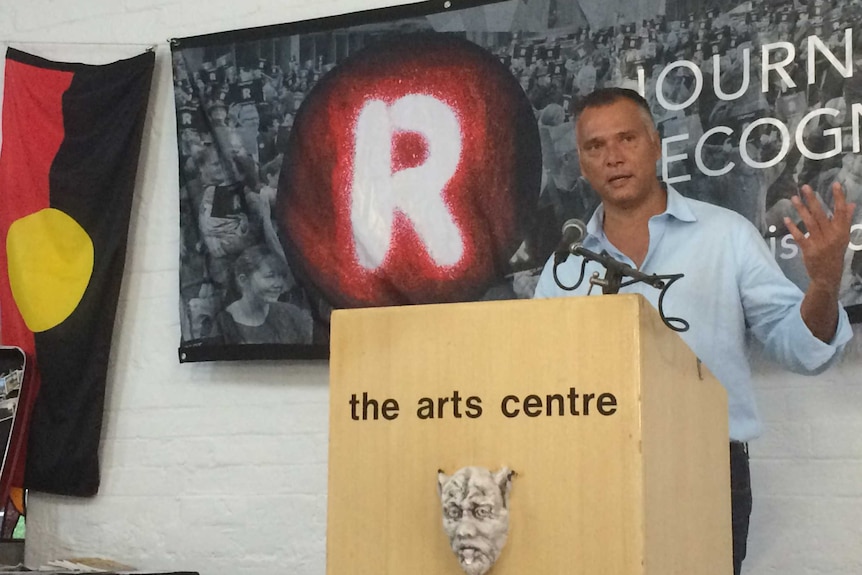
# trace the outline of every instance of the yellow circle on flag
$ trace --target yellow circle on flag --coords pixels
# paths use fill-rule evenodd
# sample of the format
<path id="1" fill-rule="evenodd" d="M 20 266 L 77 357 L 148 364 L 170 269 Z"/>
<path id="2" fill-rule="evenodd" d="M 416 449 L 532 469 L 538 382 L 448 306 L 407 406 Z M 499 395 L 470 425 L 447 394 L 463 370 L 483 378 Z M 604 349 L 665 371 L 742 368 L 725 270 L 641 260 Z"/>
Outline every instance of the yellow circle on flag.
<path id="1" fill-rule="evenodd" d="M 20 313 L 28 328 L 33 332 L 41 332 L 53 328 L 68 318 L 78 305 L 89 283 L 93 271 L 94 259 L 94 247 L 91 239 L 85 230 L 72 218 L 63 212 L 53 208 L 46 208 L 17 220 L 10 226 L 7 239 L 8 273 L 12 294 Z"/>

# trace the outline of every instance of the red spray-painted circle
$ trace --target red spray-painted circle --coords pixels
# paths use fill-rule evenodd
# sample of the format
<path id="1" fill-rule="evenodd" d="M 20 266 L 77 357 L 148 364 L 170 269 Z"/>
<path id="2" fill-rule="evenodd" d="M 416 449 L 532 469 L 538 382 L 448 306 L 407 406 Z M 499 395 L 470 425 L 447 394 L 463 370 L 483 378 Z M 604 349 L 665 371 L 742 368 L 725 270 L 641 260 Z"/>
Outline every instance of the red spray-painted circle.
<path id="1" fill-rule="evenodd" d="M 538 131 L 532 109 L 517 81 L 492 54 L 464 39 L 441 34 L 414 34 L 378 42 L 344 61 L 322 79 L 305 100 L 293 126 L 280 177 L 276 213 L 285 250 L 292 267 L 308 286 L 336 307 L 357 307 L 475 300 L 508 272 L 508 261 L 521 242 L 537 201 L 541 172 L 541 157 Z M 351 216 L 354 183 L 357 122 L 365 105 L 373 99 L 390 107 L 409 95 L 430 96 L 450 109 L 460 126 L 460 155 L 455 170 L 438 194 L 455 224 L 463 250 L 458 261 L 443 266 L 431 256 L 412 219 L 396 206 L 388 248 L 381 264 L 371 268 L 360 261 Z M 429 160 L 429 142 L 417 131 L 390 131 L 391 172 L 422 165 Z M 373 216 L 378 207 L 372 202 L 365 209 Z"/>

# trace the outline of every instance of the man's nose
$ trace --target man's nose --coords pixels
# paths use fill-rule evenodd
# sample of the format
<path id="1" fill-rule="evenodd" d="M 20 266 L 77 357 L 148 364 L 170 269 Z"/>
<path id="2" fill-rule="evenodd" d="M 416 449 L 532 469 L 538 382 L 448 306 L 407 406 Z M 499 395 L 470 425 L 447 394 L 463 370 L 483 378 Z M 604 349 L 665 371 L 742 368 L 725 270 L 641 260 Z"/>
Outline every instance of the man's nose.
<path id="1" fill-rule="evenodd" d="M 615 166 L 621 164 L 624 160 L 622 148 L 616 142 L 612 142 L 605 145 L 605 163 L 609 166 Z"/>

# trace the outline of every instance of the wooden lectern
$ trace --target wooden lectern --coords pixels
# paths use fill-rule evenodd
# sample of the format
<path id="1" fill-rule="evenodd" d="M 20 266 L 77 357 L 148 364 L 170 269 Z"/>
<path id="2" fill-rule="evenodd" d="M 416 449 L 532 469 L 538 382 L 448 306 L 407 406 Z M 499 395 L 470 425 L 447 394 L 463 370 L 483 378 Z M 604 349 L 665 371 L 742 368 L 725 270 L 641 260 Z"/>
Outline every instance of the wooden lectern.
<path id="1" fill-rule="evenodd" d="M 467 465 L 513 469 L 508 543 L 489 575 L 728 575 L 732 573 L 727 404 L 724 388 L 699 363 L 678 335 L 663 325 L 656 311 L 639 295 L 612 296 L 414 306 L 336 311 L 332 317 L 327 555 L 327 575 L 460 575 L 462 571 L 443 531 L 436 479 L 438 468 L 450 474 Z"/>

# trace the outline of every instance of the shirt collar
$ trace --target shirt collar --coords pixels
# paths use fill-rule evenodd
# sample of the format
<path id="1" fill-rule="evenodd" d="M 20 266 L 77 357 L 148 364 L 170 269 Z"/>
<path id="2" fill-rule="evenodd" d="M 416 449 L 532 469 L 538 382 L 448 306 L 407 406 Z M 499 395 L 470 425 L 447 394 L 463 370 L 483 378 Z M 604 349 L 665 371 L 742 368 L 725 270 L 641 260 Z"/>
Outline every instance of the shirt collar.
<path id="1" fill-rule="evenodd" d="M 689 200 L 676 191 L 672 186 L 668 186 L 662 183 L 662 186 L 667 193 L 667 203 L 665 211 L 661 214 L 654 216 L 654 218 L 666 218 L 671 217 L 683 222 L 695 222 L 697 219 L 689 204 Z M 601 241 L 605 237 L 602 225 L 604 214 L 604 207 L 601 203 L 597 208 L 587 224 L 586 228 L 588 233 L 587 242 L 592 238 Z"/>
<path id="2" fill-rule="evenodd" d="M 666 189 L 668 198 L 666 209 L 664 213 L 677 219 L 684 222 L 693 222 L 698 221 L 690 205 L 690 201 L 679 193 L 671 186 L 666 186 L 663 182 L 662 186 Z"/>

